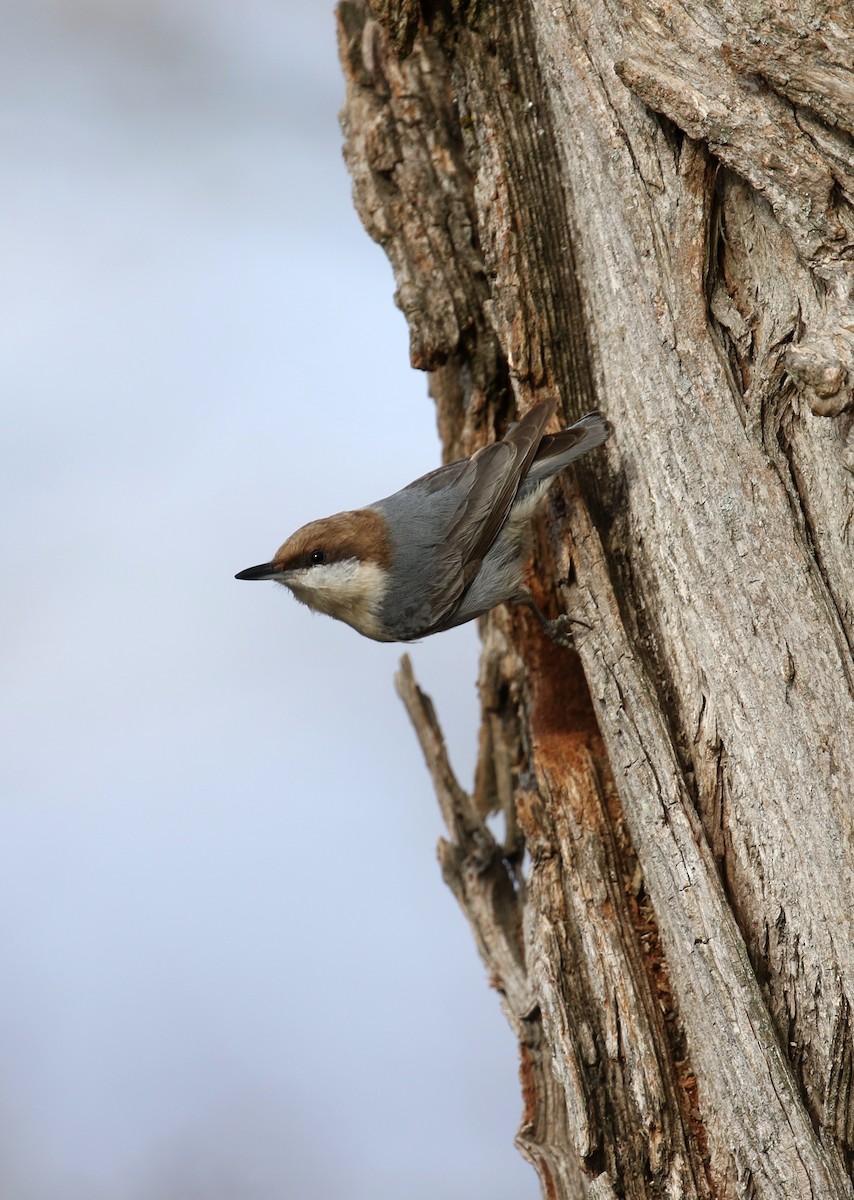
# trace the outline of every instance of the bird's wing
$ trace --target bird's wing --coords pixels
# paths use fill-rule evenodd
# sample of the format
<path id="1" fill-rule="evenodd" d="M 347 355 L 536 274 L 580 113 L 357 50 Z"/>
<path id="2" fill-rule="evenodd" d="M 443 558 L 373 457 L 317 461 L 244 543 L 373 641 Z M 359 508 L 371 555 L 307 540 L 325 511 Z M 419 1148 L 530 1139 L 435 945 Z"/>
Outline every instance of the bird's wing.
<path id="1" fill-rule="evenodd" d="M 478 570 L 483 559 L 506 520 L 517 491 L 537 452 L 546 426 L 555 408 L 555 400 L 546 400 L 534 406 L 519 422 L 512 426 L 501 441 L 480 450 L 468 460 L 467 469 L 460 482 L 461 502 L 447 529 L 448 550 L 458 553 L 465 573 L 471 578 Z"/>
<path id="2" fill-rule="evenodd" d="M 547 399 L 536 405 L 517 423 L 512 426 L 501 441 L 482 448 L 469 459 L 437 470 L 410 486 L 422 492 L 426 504 L 440 492 L 454 499 L 435 530 L 439 540 L 433 546 L 435 567 L 422 592 L 423 600 L 418 617 L 428 618 L 432 626 L 442 626 L 451 615 L 463 594 L 480 569 L 482 561 L 506 520 L 517 491 L 536 454 L 556 401 Z"/>

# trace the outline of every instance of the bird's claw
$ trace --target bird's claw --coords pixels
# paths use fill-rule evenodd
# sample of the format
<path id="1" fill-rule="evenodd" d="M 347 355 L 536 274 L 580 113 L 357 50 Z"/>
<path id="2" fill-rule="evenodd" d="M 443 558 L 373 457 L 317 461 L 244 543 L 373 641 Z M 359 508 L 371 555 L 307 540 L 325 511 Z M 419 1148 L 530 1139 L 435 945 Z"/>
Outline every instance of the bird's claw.
<path id="1" fill-rule="evenodd" d="M 572 626 L 579 626 L 585 629 L 592 628 L 586 622 L 563 614 L 552 620 L 548 619 L 539 608 L 532 598 L 528 598 L 524 601 L 537 617 L 544 631 L 553 643 L 565 648 L 573 648 L 574 642 L 572 631 Z"/>
<path id="2" fill-rule="evenodd" d="M 565 648 L 574 648 L 573 626 L 579 626 L 585 629 L 591 628 L 588 624 L 564 614 L 555 619 L 544 622 L 544 630 L 552 642 Z"/>

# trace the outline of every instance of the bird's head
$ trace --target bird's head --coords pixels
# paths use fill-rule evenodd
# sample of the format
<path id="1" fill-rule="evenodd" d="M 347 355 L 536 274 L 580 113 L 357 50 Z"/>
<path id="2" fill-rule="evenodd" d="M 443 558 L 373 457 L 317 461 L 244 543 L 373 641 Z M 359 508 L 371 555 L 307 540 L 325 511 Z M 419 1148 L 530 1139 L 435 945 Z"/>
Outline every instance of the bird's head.
<path id="1" fill-rule="evenodd" d="M 272 580 L 288 587 L 299 600 L 311 608 L 348 623 L 364 635 L 379 640 L 386 640 L 379 617 L 379 610 L 387 588 L 391 556 L 391 546 L 385 520 L 376 509 L 367 508 L 311 522 L 299 529 L 284 542 L 271 561 L 239 572 L 235 578 L 247 580 Z"/>

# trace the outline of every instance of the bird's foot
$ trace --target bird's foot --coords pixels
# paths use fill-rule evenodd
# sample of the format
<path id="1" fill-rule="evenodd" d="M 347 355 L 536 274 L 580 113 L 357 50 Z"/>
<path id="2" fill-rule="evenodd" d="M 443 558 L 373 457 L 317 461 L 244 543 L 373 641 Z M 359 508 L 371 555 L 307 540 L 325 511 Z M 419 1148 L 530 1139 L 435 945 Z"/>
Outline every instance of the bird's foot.
<path id="1" fill-rule="evenodd" d="M 528 605 L 537 617 L 546 634 L 553 643 L 564 648 L 574 648 L 572 626 L 578 626 L 585 629 L 592 628 L 587 623 L 566 614 L 561 615 L 553 620 L 547 618 L 533 601 L 528 601 Z"/>
<path id="2" fill-rule="evenodd" d="M 587 623 L 563 614 L 553 620 L 546 620 L 543 625 L 544 631 L 554 644 L 567 648 L 574 648 L 573 626 L 589 630 L 591 628 Z"/>

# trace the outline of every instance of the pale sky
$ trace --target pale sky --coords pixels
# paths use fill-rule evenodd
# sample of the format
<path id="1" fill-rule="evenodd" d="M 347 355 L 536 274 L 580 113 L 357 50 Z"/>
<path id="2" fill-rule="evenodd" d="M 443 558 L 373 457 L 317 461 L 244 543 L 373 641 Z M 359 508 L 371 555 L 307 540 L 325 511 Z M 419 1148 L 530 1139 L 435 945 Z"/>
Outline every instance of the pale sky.
<path id="1" fill-rule="evenodd" d="M 330 6 L 304 0 L 0 0 L 2 487 L 2 829 L 0 833 L 0 1197 L 5 1200 L 534 1200 L 540 1189 L 511 1143 L 521 1114 L 514 1041 L 434 857 L 441 819 L 414 737 L 391 684 L 400 648 L 381 646 L 301 607 L 281 588 L 233 581 L 234 572 L 265 559 L 303 521 L 380 498 L 441 461 L 425 378 L 408 367 L 407 336 L 384 255 L 363 233 L 350 199 L 336 116 L 343 96 Z M 471 625 L 413 647 L 417 675 L 436 701 L 462 781 L 471 782 L 476 734 L 476 632 Z"/>

